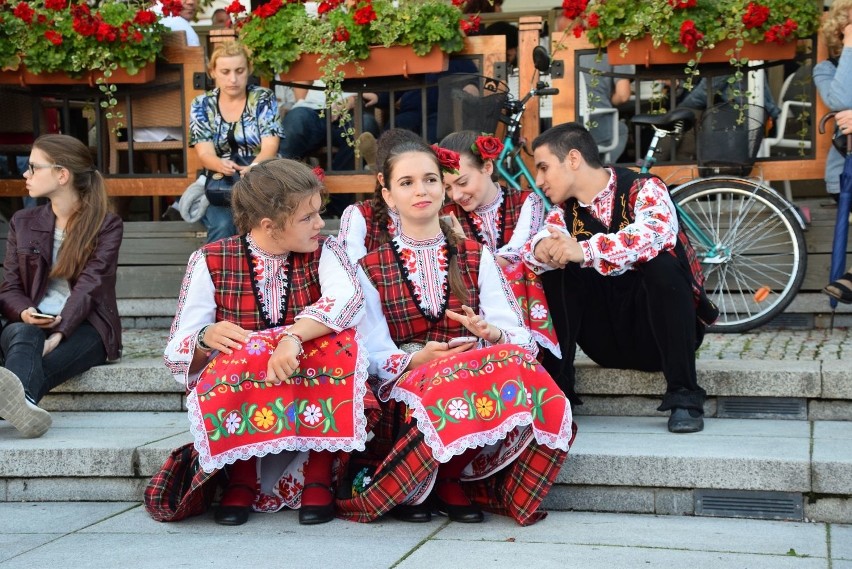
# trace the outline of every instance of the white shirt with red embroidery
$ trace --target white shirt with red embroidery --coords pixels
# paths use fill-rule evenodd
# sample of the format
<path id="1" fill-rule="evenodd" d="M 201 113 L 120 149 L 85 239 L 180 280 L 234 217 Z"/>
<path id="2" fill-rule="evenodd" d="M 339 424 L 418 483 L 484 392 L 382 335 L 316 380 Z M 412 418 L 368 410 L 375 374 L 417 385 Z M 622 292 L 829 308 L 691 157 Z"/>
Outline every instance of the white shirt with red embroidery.
<path id="1" fill-rule="evenodd" d="M 651 177 L 635 182 L 642 185 L 638 189 L 634 210 L 634 221 L 615 233 L 599 233 L 587 240 L 580 242 L 584 257 L 581 267 L 592 267 L 601 274 L 615 276 L 630 270 L 635 264 L 646 262 L 654 258 L 661 252 L 672 249 L 677 242 L 678 224 L 676 210 L 666 187 L 659 179 Z M 611 168 L 608 185 L 594 197 L 591 204 L 577 203 L 582 207 L 590 210 L 591 215 L 607 227 L 611 224 L 616 190 L 616 174 Z M 540 273 L 553 269 L 549 265 L 539 262 L 532 253 L 541 239 L 549 236 L 548 230 L 544 226 L 524 247 L 523 260 L 534 272 Z M 550 225 L 569 235 L 561 208 L 554 207 L 545 219 L 545 225 Z"/>
<path id="2" fill-rule="evenodd" d="M 542 227 L 544 220 L 544 205 L 541 197 L 534 193 L 530 193 L 522 204 L 520 213 L 513 229 L 512 237 L 498 249 L 498 238 L 505 230 L 500 208 L 505 198 L 502 189 L 495 200 L 488 204 L 482 205 L 474 210 L 470 215 L 471 220 L 480 238 L 492 253 L 507 260 L 512 264 L 520 261 L 524 245 L 528 242 L 531 236 Z"/>
<path id="3" fill-rule="evenodd" d="M 216 306 L 214 285 L 201 249 L 191 255 L 179 296 L 177 313 L 173 322 L 164 356 L 165 362 L 177 382 L 192 388 L 204 367 L 193 373 L 189 372 L 200 330 L 203 326 L 215 323 Z M 294 319 L 311 318 L 336 331 L 354 326 L 362 317 L 364 309 L 363 295 L 353 267 L 340 244 L 333 237 L 325 240 L 319 262 L 319 278 L 322 295 L 320 299 L 300 312 Z M 265 252 L 249 238 L 249 246 L 257 268 L 255 276 L 258 291 L 264 313 L 271 322 L 277 322 L 281 316 L 285 298 L 289 291 L 286 279 L 289 254 L 275 255 Z M 215 355 L 215 351 L 209 355 L 210 359 Z"/>
<path id="4" fill-rule="evenodd" d="M 363 269 L 358 267 L 358 275 L 364 294 L 366 311 L 357 328 L 364 338 L 369 355 L 369 374 L 377 377 L 379 382 L 379 397 L 386 399 L 394 382 L 407 368 L 412 355 L 402 350 L 393 340 L 385 317 L 379 292 L 369 279 Z M 524 323 L 520 308 L 502 272 L 491 253 L 483 246 L 478 276 L 479 298 L 479 315 L 489 323 L 504 330 L 507 343 L 518 345 L 536 356 L 537 347 Z M 398 235 L 394 240 L 405 265 L 423 311 L 434 316 L 439 315 L 444 302 L 447 273 L 444 236 L 440 234 L 434 238 L 420 241 L 411 239 L 404 235 Z"/>
<path id="5" fill-rule="evenodd" d="M 369 252 L 366 246 L 367 222 L 361 210 L 353 204 L 348 206 L 344 211 L 341 217 L 338 239 L 348 255 L 351 262 L 355 264 Z M 389 222 L 388 231 L 391 237 L 396 236 L 396 229 L 399 225 L 399 217 L 397 211 L 388 207 L 388 214 Z"/>

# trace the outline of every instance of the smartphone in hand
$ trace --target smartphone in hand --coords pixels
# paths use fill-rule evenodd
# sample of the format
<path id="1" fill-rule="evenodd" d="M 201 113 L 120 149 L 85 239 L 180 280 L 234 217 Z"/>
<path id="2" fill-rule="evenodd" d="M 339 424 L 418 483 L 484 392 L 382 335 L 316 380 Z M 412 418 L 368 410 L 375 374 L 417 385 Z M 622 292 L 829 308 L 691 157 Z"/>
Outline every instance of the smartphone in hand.
<path id="1" fill-rule="evenodd" d="M 448 347 L 451 349 L 465 344 L 478 342 L 478 338 L 474 336 L 465 336 L 454 338 L 448 341 Z"/>
<path id="2" fill-rule="evenodd" d="M 30 316 L 34 318 L 41 319 L 52 320 L 56 318 L 56 316 L 37 312 L 29 312 Z"/>

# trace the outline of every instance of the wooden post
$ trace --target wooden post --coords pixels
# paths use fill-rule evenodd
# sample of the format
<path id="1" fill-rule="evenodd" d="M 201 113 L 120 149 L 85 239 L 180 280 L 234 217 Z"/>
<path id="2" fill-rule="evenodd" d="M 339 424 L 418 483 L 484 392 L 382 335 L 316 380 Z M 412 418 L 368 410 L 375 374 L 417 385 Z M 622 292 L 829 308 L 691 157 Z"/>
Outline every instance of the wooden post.
<path id="1" fill-rule="evenodd" d="M 517 58 L 519 71 L 519 97 L 523 97 L 538 78 L 539 73 L 533 63 L 533 49 L 539 45 L 543 19 L 539 16 L 526 16 L 519 19 L 519 41 Z M 538 99 L 530 100 L 524 114 L 521 129 L 522 140 L 527 144 L 531 143 L 533 139 L 537 137 L 540 131 L 540 115 Z M 529 168 L 533 170 L 532 159 L 523 152 L 520 154 Z"/>

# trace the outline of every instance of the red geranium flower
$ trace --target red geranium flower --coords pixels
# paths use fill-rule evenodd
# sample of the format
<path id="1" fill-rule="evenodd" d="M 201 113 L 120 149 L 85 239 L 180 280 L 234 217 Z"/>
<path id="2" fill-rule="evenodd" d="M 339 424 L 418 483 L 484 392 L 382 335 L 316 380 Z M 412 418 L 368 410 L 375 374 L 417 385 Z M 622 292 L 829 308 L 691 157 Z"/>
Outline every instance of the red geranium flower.
<path id="1" fill-rule="evenodd" d="M 45 0 L 45 8 L 57 11 L 64 10 L 68 4 L 67 0 Z"/>
<path id="2" fill-rule="evenodd" d="M 368 4 L 355 11 L 353 18 L 355 23 L 359 25 L 366 25 L 375 20 L 377 16 L 371 4 Z"/>
<path id="3" fill-rule="evenodd" d="M 28 24 L 31 24 L 34 16 L 34 11 L 27 2 L 21 2 L 17 4 L 13 11 L 14 16 L 18 18 Z"/>
<path id="4" fill-rule="evenodd" d="M 750 2 L 742 19 L 743 23 L 748 30 L 762 26 L 767 20 L 769 18 L 770 12 L 769 7 L 751 2 Z"/>
<path id="5" fill-rule="evenodd" d="M 234 0 L 226 9 L 226 13 L 234 15 L 239 14 L 245 11 L 245 9 L 240 0 Z"/>
<path id="6" fill-rule="evenodd" d="M 164 16 L 179 16 L 183 6 L 181 0 L 161 0 L 162 7 L 162 11 Z"/>
<path id="7" fill-rule="evenodd" d="M 44 36 L 48 41 L 54 45 L 60 45 L 63 43 L 63 39 L 62 35 L 54 30 L 48 30 L 44 32 Z"/>
<path id="8" fill-rule="evenodd" d="M 696 7 L 697 3 L 697 0 L 668 0 L 669 4 L 675 9 L 684 9 Z"/>
<path id="9" fill-rule="evenodd" d="M 563 13 L 564 17 L 570 20 L 573 20 L 580 16 L 586 9 L 588 5 L 588 0 L 563 0 L 562 5 Z"/>
<path id="10" fill-rule="evenodd" d="M 701 40 L 704 36 L 695 26 L 694 20 L 685 20 L 681 26 L 680 31 L 680 42 L 689 50 L 694 50 L 699 40 Z"/>
<path id="11" fill-rule="evenodd" d="M 152 25 L 156 23 L 157 19 L 157 15 L 149 10 L 141 10 L 136 13 L 133 22 L 136 24 L 144 26 L 148 25 Z"/>
<path id="12" fill-rule="evenodd" d="M 479 29 L 481 24 L 481 20 L 480 16 L 476 15 L 470 15 L 467 20 L 462 20 L 460 23 L 462 31 L 466 34 L 476 33 Z"/>
<path id="13" fill-rule="evenodd" d="M 347 42 L 350 38 L 350 34 L 348 30 L 343 26 L 339 26 L 334 32 L 333 39 L 338 42 Z"/>

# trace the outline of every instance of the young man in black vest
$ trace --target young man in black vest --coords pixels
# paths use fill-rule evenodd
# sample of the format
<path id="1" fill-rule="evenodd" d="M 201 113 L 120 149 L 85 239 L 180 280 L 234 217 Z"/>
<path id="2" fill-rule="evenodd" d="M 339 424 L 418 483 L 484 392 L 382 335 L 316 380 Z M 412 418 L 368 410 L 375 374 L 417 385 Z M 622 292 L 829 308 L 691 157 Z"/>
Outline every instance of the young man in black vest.
<path id="1" fill-rule="evenodd" d="M 565 123 L 543 133 L 533 141 L 537 185 L 565 212 L 565 226 L 550 223 L 528 243 L 525 262 L 540 272 L 564 359 L 543 362 L 574 402 L 579 402 L 574 389 L 574 360 L 578 344 L 589 357 L 603 367 L 663 372 L 668 386 L 658 411 L 671 411 L 667 429 L 677 434 L 703 430 L 703 406 L 706 394 L 696 381 L 695 352 L 702 341 L 706 322 L 713 322 L 715 309 L 703 293 L 703 279 L 685 235 L 680 235 L 676 213 L 665 184 L 660 179 L 618 167 L 602 167 L 596 144 L 589 132 L 579 123 Z"/>

